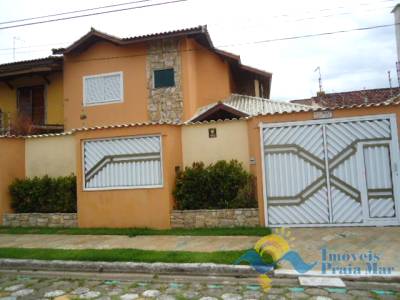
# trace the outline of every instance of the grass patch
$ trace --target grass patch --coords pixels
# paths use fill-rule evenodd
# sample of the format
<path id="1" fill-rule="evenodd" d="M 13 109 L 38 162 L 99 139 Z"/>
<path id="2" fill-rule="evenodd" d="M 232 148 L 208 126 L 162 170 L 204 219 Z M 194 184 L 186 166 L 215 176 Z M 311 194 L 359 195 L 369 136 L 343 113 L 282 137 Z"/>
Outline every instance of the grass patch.
<path id="1" fill-rule="evenodd" d="M 154 262 L 177 263 L 205 263 L 232 264 L 246 251 L 229 251 L 207 252 L 170 251 L 156 251 L 132 249 L 90 249 L 78 250 L 23 248 L 0 248 L 0 258 L 27 259 L 52 260 L 96 261 L 119 262 L 146 262 L 150 263 Z M 271 262 L 273 258 L 267 258 L 265 262 Z"/>
<path id="2" fill-rule="evenodd" d="M 180 229 L 171 229 L 161 230 L 145 228 L 52 228 L 18 227 L 4 227 L 0 227 L 0 234 L 55 234 L 78 235 L 125 235 L 129 236 L 152 235 L 168 235 L 191 236 L 264 236 L 270 234 L 271 232 L 270 228 L 260 227 L 256 227 L 252 228 L 248 227 L 224 228 L 202 228 L 188 229 L 184 228 Z"/>

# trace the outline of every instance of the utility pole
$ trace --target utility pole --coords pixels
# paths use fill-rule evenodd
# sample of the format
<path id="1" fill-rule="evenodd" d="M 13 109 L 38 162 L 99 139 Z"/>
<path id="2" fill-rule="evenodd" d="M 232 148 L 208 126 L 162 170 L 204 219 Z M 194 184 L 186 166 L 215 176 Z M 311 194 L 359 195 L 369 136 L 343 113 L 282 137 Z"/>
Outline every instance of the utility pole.
<path id="1" fill-rule="evenodd" d="M 399 63 L 397 60 L 396 65 L 397 78 L 398 82 L 398 87 L 400 87 L 400 61 Z"/>
<path id="2" fill-rule="evenodd" d="M 391 97 L 393 92 L 392 89 L 392 82 L 390 69 L 389 71 L 387 71 L 388 76 L 389 86 L 391 95 Z"/>

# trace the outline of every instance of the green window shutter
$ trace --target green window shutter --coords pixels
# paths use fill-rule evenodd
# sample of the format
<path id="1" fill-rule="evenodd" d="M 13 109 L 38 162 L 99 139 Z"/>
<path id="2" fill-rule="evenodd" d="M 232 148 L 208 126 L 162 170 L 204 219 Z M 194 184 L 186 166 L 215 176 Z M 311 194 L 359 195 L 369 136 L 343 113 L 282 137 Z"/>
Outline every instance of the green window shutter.
<path id="1" fill-rule="evenodd" d="M 172 87 L 175 86 L 174 71 L 173 67 L 169 69 L 155 70 L 154 73 L 154 88 Z"/>

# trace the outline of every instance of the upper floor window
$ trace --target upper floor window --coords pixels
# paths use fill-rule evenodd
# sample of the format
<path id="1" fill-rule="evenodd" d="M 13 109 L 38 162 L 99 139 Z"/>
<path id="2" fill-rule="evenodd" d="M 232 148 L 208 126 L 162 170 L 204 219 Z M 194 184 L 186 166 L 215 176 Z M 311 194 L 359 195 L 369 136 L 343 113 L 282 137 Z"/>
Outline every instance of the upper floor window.
<path id="1" fill-rule="evenodd" d="M 123 102 L 123 72 L 114 72 L 116 73 L 101 74 L 90 76 L 83 76 L 84 98 L 83 102 L 85 106 L 100 104 L 106 104 L 110 103 Z"/>
<path id="2" fill-rule="evenodd" d="M 171 87 L 175 86 L 174 69 L 172 68 L 168 69 L 155 70 L 154 73 L 154 88 L 158 88 Z"/>
<path id="3" fill-rule="evenodd" d="M 24 121 L 31 122 L 35 125 L 44 125 L 46 120 L 45 87 L 41 85 L 40 86 L 22 87 L 17 89 L 17 108 L 19 117 L 23 118 Z"/>

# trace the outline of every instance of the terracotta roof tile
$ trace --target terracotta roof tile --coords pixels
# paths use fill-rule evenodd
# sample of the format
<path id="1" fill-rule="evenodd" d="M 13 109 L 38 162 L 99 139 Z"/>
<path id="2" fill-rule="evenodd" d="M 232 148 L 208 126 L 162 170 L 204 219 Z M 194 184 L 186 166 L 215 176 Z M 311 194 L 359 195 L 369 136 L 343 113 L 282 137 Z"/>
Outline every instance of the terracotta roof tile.
<path id="1" fill-rule="evenodd" d="M 293 100 L 289 102 L 301 104 L 312 105 L 323 107 L 333 108 L 339 106 L 359 105 L 366 104 L 378 103 L 383 102 L 387 100 L 396 95 L 400 94 L 400 88 L 384 88 L 380 89 L 361 90 L 345 92 L 333 93 L 328 93 L 318 96 L 306 99 Z"/>

